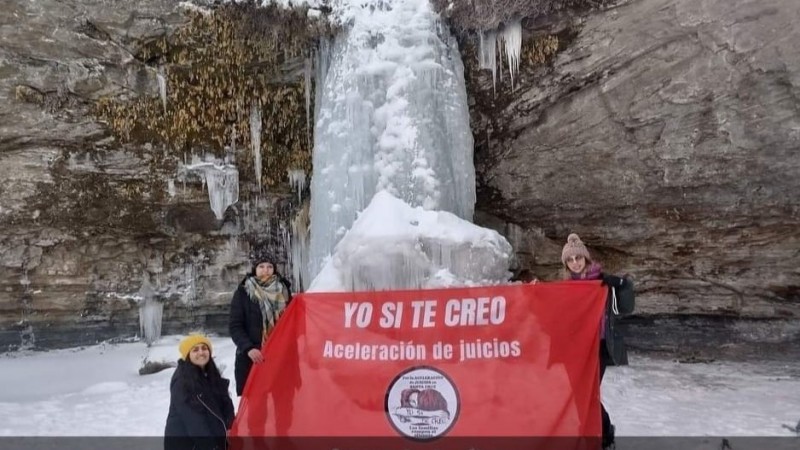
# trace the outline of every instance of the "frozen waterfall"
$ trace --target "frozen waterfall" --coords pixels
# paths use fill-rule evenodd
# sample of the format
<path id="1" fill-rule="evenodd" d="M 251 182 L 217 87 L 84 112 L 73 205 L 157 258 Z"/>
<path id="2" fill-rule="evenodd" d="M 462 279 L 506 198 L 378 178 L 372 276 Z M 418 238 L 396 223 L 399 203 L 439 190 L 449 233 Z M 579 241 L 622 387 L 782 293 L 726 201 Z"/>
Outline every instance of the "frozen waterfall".
<path id="1" fill-rule="evenodd" d="M 334 4 L 334 11 L 346 29 L 329 45 L 321 46 L 317 71 L 317 87 L 310 228 L 309 268 L 312 279 L 317 275 L 337 244 L 377 192 L 384 190 L 411 206 L 420 206 L 427 210 L 447 211 L 471 222 L 475 199 L 475 178 L 473 162 L 473 142 L 470 126 L 462 63 L 457 44 L 427 0 L 340 0 Z"/>

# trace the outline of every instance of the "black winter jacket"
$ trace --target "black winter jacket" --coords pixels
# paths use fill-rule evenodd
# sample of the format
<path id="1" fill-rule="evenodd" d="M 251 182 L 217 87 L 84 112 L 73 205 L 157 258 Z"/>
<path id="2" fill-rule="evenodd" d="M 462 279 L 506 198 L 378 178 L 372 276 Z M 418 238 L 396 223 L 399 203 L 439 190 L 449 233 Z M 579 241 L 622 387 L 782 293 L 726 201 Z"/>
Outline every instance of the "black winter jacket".
<path id="1" fill-rule="evenodd" d="M 180 360 L 170 383 L 170 403 L 165 430 L 165 450 L 224 450 L 226 446 L 226 436 L 234 418 L 234 407 L 228 392 L 229 380 L 222 378 L 215 380 L 210 379 L 196 366 L 186 360 Z"/>
<path id="2" fill-rule="evenodd" d="M 231 302 L 229 320 L 229 332 L 236 347 L 235 369 L 236 389 L 237 394 L 241 396 L 253 364 L 247 354 L 251 349 L 261 349 L 263 334 L 263 320 L 259 304 L 251 300 L 245 288 L 246 276 L 234 292 Z M 284 285 L 288 294 L 287 307 L 292 298 L 291 283 L 278 274 L 280 280 Z"/>
<path id="3" fill-rule="evenodd" d="M 246 276 L 239 284 L 232 297 L 230 308 L 229 321 L 229 333 L 237 348 L 236 353 L 246 355 L 248 351 L 254 348 L 259 349 L 261 348 L 263 334 L 263 320 L 259 305 L 255 302 L 250 300 L 249 296 L 246 291 L 244 284 L 247 278 Z M 279 275 L 279 279 L 284 285 L 288 293 L 287 307 L 292 298 L 290 282 Z"/>
<path id="4" fill-rule="evenodd" d="M 608 293 L 605 312 L 606 317 L 605 326 L 605 337 L 604 341 L 609 354 L 611 357 L 613 365 L 627 365 L 628 361 L 627 350 L 623 335 L 617 326 L 617 320 L 620 315 L 629 314 L 633 312 L 635 305 L 635 297 L 633 281 L 628 278 L 618 278 L 622 281 L 616 286 L 608 285 Z"/>

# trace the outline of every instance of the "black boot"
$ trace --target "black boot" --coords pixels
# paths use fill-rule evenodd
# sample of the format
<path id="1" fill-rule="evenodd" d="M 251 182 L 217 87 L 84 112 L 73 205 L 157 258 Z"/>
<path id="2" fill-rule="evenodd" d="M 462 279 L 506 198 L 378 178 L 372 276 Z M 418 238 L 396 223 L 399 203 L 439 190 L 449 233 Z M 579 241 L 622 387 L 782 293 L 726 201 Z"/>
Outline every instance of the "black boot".
<path id="1" fill-rule="evenodd" d="M 615 448 L 615 425 L 609 425 L 608 432 L 603 434 L 602 441 L 602 446 L 603 450 L 609 450 Z"/>

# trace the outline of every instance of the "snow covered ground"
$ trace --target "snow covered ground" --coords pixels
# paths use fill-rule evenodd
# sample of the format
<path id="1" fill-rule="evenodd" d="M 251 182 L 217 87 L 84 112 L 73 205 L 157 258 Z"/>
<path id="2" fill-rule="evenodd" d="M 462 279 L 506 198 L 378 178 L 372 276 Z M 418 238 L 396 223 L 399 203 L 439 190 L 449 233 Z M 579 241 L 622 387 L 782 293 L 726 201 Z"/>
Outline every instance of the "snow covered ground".
<path id="1" fill-rule="evenodd" d="M 162 337 L 150 350 L 142 343 L 103 344 L 91 347 L 44 352 L 7 354 L 0 357 L 0 436 L 162 436 L 169 400 L 168 386 L 172 369 L 145 376 L 137 375 L 143 359 L 176 360 L 179 336 Z M 784 424 L 794 426 L 800 418 L 800 364 L 718 362 L 705 364 L 681 364 L 669 360 L 633 354 L 629 367 L 609 367 L 603 387 L 607 406 L 621 436 L 795 436 Z M 227 337 L 214 337 L 214 352 L 225 377 L 233 378 L 234 345 Z M 780 442 L 800 446 L 798 438 Z"/>

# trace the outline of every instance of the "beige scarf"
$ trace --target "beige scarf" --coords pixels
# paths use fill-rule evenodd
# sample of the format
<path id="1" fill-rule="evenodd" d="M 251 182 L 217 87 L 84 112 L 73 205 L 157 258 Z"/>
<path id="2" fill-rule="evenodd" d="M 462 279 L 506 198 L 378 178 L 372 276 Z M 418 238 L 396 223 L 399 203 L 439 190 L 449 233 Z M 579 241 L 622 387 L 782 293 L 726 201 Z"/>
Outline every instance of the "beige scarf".
<path id="1" fill-rule="evenodd" d="M 277 275 L 273 275 L 264 282 L 259 282 L 256 277 L 252 276 L 248 277 L 245 283 L 245 289 L 252 301 L 258 303 L 261 312 L 264 332 L 263 333 L 263 338 L 267 337 L 274 327 L 276 322 L 282 314 L 286 306 L 287 299 L 284 291 L 285 287 Z"/>

